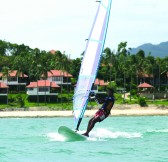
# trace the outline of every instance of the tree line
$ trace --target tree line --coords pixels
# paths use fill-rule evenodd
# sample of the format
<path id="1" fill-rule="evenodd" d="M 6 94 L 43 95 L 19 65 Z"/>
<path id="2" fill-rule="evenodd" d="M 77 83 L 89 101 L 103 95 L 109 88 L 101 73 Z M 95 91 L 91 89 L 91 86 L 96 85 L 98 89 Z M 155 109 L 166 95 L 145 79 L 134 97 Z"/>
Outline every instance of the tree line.
<path id="1" fill-rule="evenodd" d="M 132 48 L 127 48 L 127 42 L 121 42 L 118 46 L 117 51 L 113 51 L 108 47 L 104 49 L 101 60 L 97 76 L 98 78 L 111 83 L 113 81 L 117 87 L 123 87 L 126 89 L 131 89 L 137 86 L 140 82 L 145 81 L 147 75 L 150 79 L 150 83 L 155 86 L 160 90 L 162 87 L 162 82 L 167 83 L 166 86 L 168 85 L 167 77 L 168 73 L 168 56 L 164 58 L 156 57 L 158 58 L 153 57 L 150 53 L 146 55 L 143 49 L 134 54 L 130 54 Z M 71 59 L 65 52 L 57 51 L 56 50 L 54 54 L 49 51 L 41 50 L 37 48 L 33 49 L 23 44 L 20 45 L 0 40 L 0 71 L 5 73 L 9 70 L 17 70 L 19 74 L 25 74 L 29 76 L 30 81 L 37 81 L 42 76 L 47 79 L 47 72 L 53 69 L 56 69 L 66 71 L 73 75 L 72 83 L 76 83 L 81 64 L 83 53 L 79 55 L 79 58 Z"/>

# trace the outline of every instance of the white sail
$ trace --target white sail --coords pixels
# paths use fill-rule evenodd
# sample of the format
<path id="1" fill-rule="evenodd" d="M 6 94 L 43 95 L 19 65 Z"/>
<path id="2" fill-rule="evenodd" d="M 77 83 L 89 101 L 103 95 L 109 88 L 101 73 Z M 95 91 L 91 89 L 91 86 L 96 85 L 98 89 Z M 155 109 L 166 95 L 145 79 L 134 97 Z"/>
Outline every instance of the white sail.
<path id="1" fill-rule="evenodd" d="M 91 89 L 96 77 L 102 52 L 104 47 L 109 18 L 110 15 L 111 5 L 112 0 L 102 0 L 100 1 L 96 1 L 100 3 L 99 4 L 97 12 L 94 21 L 87 43 L 84 55 L 82 62 L 75 92 L 73 100 L 73 105 L 74 115 L 76 126 L 76 130 L 78 130 L 79 126 L 84 114 L 87 105 L 89 93 L 90 93 Z"/>

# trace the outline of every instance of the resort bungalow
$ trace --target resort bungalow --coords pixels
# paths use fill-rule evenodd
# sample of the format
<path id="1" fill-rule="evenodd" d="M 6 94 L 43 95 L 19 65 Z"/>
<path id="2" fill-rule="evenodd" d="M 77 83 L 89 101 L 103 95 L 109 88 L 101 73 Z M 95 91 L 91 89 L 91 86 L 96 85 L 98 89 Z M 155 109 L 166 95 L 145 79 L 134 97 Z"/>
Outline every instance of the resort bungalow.
<path id="1" fill-rule="evenodd" d="M 4 76 L 2 72 L 0 72 L 0 82 L 2 82 L 9 86 L 9 90 L 12 91 L 14 91 L 25 90 L 25 86 L 26 86 L 28 80 L 28 76 L 24 74 L 20 73 L 19 75 L 17 70 L 12 70 L 11 72 L 10 70 L 8 76 Z"/>
<path id="2" fill-rule="evenodd" d="M 138 85 L 139 92 L 141 93 L 145 92 L 146 93 L 152 93 L 153 91 L 153 86 L 145 82 L 143 83 Z"/>
<path id="3" fill-rule="evenodd" d="M 108 83 L 106 82 L 103 81 L 105 80 L 101 80 L 97 78 L 95 81 L 93 86 L 92 89 L 95 93 L 104 93 L 106 88 L 108 85 Z"/>
<path id="4" fill-rule="evenodd" d="M 39 96 L 49 96 L 46 98 L 49 98 L 49 101 L 52 96 L 54 97 L 57 96 L 60 88 L 55 82 L 52 82 L 48 80 L 39 80 L 36 82 L 30 82 L 30 83 L 27 87 L 26 85 L 27 91 L 27 95 L 28 93 L 29 98 L 31 98 Z"/>
<path id="5" fill-rule="evenodd" d="M 71 85 L 71 80 L 70 80 L 73 76 L 67 72 L 66 71 L 58 70 L 50 70 L 52 71 L 48 72 L 48 76 L 47 80 L 52 81 L 50 82 L 55 82 L 56 84 L 60 86 L 62 85 L 62 86 L 67 88 L 68 85 Z"/>
<path id="6" fill-rule="evenodd" d="M 145 97 L 149 99 L 162 99 L 160 98 L 164 99 L 168 99 L 168 92 L 166 91 L 160 92 L 156 91 L 155 93 L 155 88 L 151 85 L 145 82 L 139 85 L 138 86 L 139 95 L 142 97 Z"/>
<path id="7" fill-rule="evenodd" d="M 30 95 L 38 95 L 36 94 L 41 95 L 58 95 L 58 91 L 59 87 L 55 82 L 51 82 L 48 80 L 39 80 L 36 82 L 30 82 L 30 83 L 27 87 L 26 85 L 27 90 L 27 94 Z"/>

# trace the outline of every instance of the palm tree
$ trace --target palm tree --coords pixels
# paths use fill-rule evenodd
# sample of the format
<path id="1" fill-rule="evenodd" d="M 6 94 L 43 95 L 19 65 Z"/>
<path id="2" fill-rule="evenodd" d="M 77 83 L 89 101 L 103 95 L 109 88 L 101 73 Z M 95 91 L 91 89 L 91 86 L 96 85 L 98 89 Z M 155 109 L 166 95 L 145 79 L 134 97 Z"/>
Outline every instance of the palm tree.
<path id="1" fill-rule="evenodd" d="M 160 83 L 161 79 L 160 81 L 161 68 L 162 60 L 160 58 L 156 58 L 156 65 L 158 68 L 158 79 L 159 77 L 158 84 L 159 86 L 158 89 L 160 95 Z"/>
<path id="2" fill-rule="evenodd" d="M 131 94 L 132 90 L 133 80 L 133 76 L 137 75 L 136 74 L 136 67 L 134 63 L 134 59 L 135 59 L 134 55 L 132 55 L 128 57 L 126 63 L 127 70 L 126 71 L 127 73 L 125 74 L 129 77 L 127 78 L 130 78 L 130 87 L 129 85 L 130 91 L 130 102 L 132 98 L 132 92 Z"/>
<path id="3" fill-rule="evenodd" d="M 14 70 L 17 70 L 17 76 L 19 79 L 21 75 L 22 79 L 24 77 L 25 67 L 25 58 L 20 55 L 17 55 L 14 60 L 13 67 Z M 19 84 L 19 88 L 16 89 L 18 90 L 19 89 L 20 92 L 20 82 Z"/>
<path id="4" fill-rule="evenodd" d="M 167 81 L 166 82 L 167 88 L 165 89 L 167 92 L 168 88 L 168 56 L 166 57 L 162 60 L 162 66 L 161 64 L 162 68 L 161 75 L 165 75 L 165 77 Z"/>
<path id="5" fill-rule="evenodd" d="M 2 76 L 5 81 L 6 78 L 6 84 L 8 85 L 9 74 L 10 72 L 9 67 L 5 66 L 2 68 L 2 71 L 3 75 Z M 7 87 L 7 89 L 7 108 L 8 106 L 8 94 L 9 92 Z"/>
<path id="6" fill-rule="evenodd" d="M 68 98 L 68 102 L 69 100 L 69 95 L 70 89 L 68 85 L 69 79 L 68 74 L 70 70 L 71 64 L 70 55 L 67 55 L 66 60 L 65 58 L 66 64 L 67 65 L 69 66 L 65 66 L 65 70 L 67 73 L 67 88 Z"/>
<path id="7" fill-rule="evenodd" d="M 106 68 L 107 72 L 106 74 L 109 73 L 109 79 L 111 84 L 112 78 L 112 68 L 114 65 L 114 58 L 113 60 L 114 56 L 114 55 L 110 48 L 106 48 L 104 51 L 104 56 L 103 57 L 102 64 L 104 64 L 104 66 L 108 67 Z M 109 72 L 110 70 L 110 74 Z"/>
<path id="8" fill-rule="evenodd" d="M 126 68 L 127 70 L 126 64 L 127 54 L 128 52 L 126 48 L 127 44 L 127 42 L 121 42 L 118 46 L 118 51 L 117 49 L 119 59 L 120 61 L 120 65 L 119 63 L 120 68 L 123 73 L 123 78 L 124 92 L 123 102 L 125 102 L 125 97 L 126 83 Z"/>
<path id="9" fill-rule="evenodd" d="M 140 52 L 139 50 L 135 56 L 136 56 L 135 65 L 136 63 L 136 71 L 137 75 L 136 73 L 137 77 L 137 87 L 139 83 L 138 81 L 138 77 L 141 76 L 142 76 L 143 72 L 143 63 L 145 59 L 145 54 L 143 50 L 140 50 Z"/>
<path id="10" fill-rule="evenodd" d="M 64 54 L 66 53 L 62 54 L 59 52 L 54 63 L 54 67 L 59 70 L 62 70 L 61 75 L 62 75 L 61 86 L 61 104 L 62 102 L 62 94 L 63 84 L 64 72 L 69 69 L 69 66 L 71 65 L 69 65 L 67 56 Z"/>
<path id="11" fill-rule="evenodd" d="M 39 49 L 37 48 L 33 51 L 32 55 L 32 59 L 31 57 L 32 61 L 30 66 L 31 66 L 30 76 L 33 75 L 34 76 L 36 81 L 37 81 L 37 103 L 39 106 L 39 94 L 38 81 L 40 77 L 41 73 L 40 72 L 41 65 L 40 58 L 41 54 Z"/>
<path id="12" fill-rule="evenodd" d="M 159 77 L 158 84 L 158 90 L 160 94 L 161 88 L 161 75 L 167 72 L 168 68 L 168 61 L 167 63 L 168 59 L 168 58 L 166 59 L 167 58 L 164 59 L 160 58 L 156 58 L 156 66 L 158 70 L 158 79 Z"/>
<path id="13" fill-rule="evenodd" d="M 50 62 L 48 55 L 49 53 L 44 52 L 46 51 L 42 51 L 41 54 L 41 62 L 40 60 L 41 63 L 39 69 L 40 73 L 40 77 L 44 78 L 45 82 L 45 89 L 44 87 L 45 92 L 44 101 L 46 105 L 46 81 L 48 77 L 48 72 L 52 73 L 51 69 Z"/>

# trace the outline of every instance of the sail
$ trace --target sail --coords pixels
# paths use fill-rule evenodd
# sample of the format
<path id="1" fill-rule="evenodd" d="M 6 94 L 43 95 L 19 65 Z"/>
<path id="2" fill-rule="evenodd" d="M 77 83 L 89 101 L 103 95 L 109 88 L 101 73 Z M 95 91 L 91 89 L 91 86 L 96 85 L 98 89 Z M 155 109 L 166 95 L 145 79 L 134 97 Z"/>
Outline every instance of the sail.
<path id="1" fill-rule="evenodd" d="M 91 31 L 88 39 L 87 42 L 85 51 L 81 66 L 77 83 L 74 96 L 73 99 L 73 109 L 75 122 L 76 126 L 76 130 L 78 130 L 79 126 L 84 115 L 85 110 L 88 102 L 88 97 L 95 80 L 97 73 L 101 56 L 104 46 L 106 35 L 108 24 L 110 13 L 112 0 L 102 0 L 96 2 L 100 2 L 99 3 L 97 11 Z"/>

